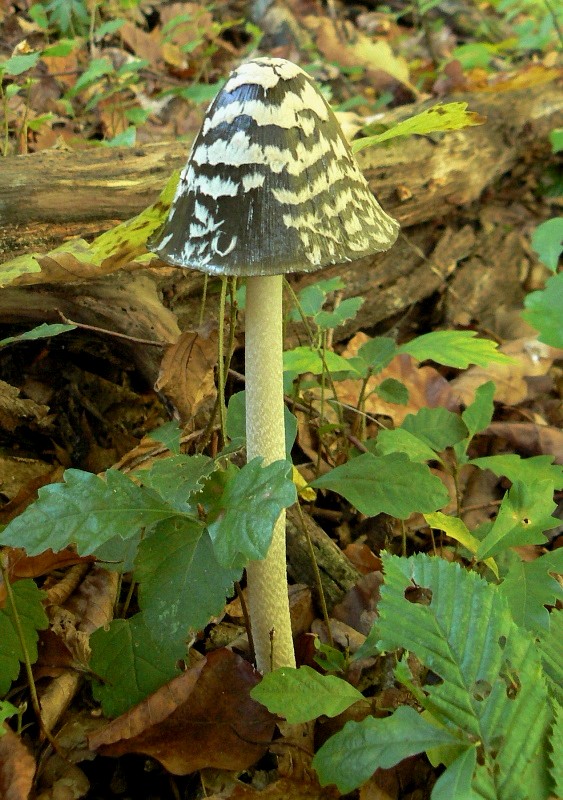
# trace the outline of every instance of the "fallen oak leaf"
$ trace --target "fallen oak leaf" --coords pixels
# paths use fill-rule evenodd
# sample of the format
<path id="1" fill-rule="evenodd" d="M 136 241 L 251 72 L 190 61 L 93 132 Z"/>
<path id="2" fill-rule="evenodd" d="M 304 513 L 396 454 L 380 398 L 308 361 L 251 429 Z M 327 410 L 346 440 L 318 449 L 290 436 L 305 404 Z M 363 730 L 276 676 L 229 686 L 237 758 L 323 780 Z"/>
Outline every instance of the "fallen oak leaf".
<path id="1" fill-rule="evenodd" d="M 28 800 L 32 788 L 36 765 L 34 759 L 20 738 L 5 724 L 0 736 L 0 796 L 5 800 Z"/>
<path id="2" fill-rule="evenodd" d="M 232 770 L 244 770 L 257 761 L 268 749 L 275 727 L 275 718 L 263 706 L 251 699 L 250 690 L 260 681 L 260 676 L 248 662 L 226 649 L 218 649 L 158 690 L 141 703 L 89 737 L 89 747 L 104 756 L 117 756 L 127 753 L 142 753 L 157 759 L 171 774 L 184 775 L 209 767 Z"/>

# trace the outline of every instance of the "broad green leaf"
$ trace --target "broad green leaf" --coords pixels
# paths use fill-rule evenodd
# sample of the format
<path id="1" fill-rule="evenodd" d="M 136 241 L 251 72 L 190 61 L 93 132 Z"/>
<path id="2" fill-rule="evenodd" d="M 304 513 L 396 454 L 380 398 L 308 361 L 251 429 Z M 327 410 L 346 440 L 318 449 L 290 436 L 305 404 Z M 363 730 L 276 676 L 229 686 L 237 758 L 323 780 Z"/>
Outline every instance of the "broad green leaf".
<path id="1" fill-rule="evenodd" d="M 0 737 L 6 732 L 6 728 L 3 723 L 8 719 L 20 713 L 17 708 L 7 701 L 0 700 Z"/>
<path id="2" fill-rule="evenodd" d="M 41 56 L 66 56 L 79 47 L 79 40 L 73 39 L 60 39 L 57 43 L 47 47 L 42 51 Z"/>
<path id="3" fill-rule="evenodd" d="M 555 128 L 550 131 L 549 137 L 552 147 L 552 152 L 555 153 L 561 152 L 563 149 L 563 128 Z"/>
<path id="4" fill-rule="evenodd" d="M 38 589 L 33 580 L 23 579 L 13 584 L 12 588 L 16 608 L 28 655 L 32 664 L 38 659 L 37 645 L 38 639 L 38 630 L 45 630 L 48 626 L 48 620 L 42 604 L 44 593 Z M 0 608 L 0 695 L 5 695 L 8 691 L 12 682 L 18 677 L 20 666 L 24 661 L 24 654 L 17 631 L 10 603 L 6 600 L 3 608 Z"/>
<path id="5" fill-rule="evenodd" d="M 401 519 L 406 519 L 413 512 L 430 512 L 446 505 L 449 499 L 448 492 L 438 477 L 434 476 L 426 465 L 411 461 L 404 453 L 393 453 L 382 456 L 375 456 L 370 453 L 365 453 L 336 468 L 314 481 L 311 485 L 315 488 L 329 489 L 343 496 L 362 513 L 372 517 L 382 512 Z"/>
<path id="6" fill-rule="evenodd" d="M 563 707 L 563 610 L 558 609 L 552 611 L 550 615 L 550 624 L 549 631 L 541 636 L 538 642 L 545 676 L 547 681 L 549 693 L 553 700 Z"/>
<path id="7" fill-rule="evenodd" d="M 191 495 L 200 491 L 203 487 L 205 480 L 216 468 L 215 462 L 207 456 L 201 455 L 187 456 L 182 454 L 156 460 L 149 469 L 138 470 L 134 475 L 143 485 L 153 490 L 169 505 L 181 512 L 188 512 L 192 503 Z"/>
<path id="8" fill-rule="evenodd" d="M 529 458 L 523 458 L 517 454 L 509 453 L 472 459 L 469 463 L 483 469 L 490 469 L 495 475 L 507 477 L 512 482 L 520 481 L 527 484 L 546 480 L 553 481 L 555 490 L 563 488 L 563 466 L 553 463 L 554 457 L 547 455 L 534 456 Z"/>
<path id="9" fill-rule="evenodd" d="M 530 770 L 544 741 L 550 721 L 550 713 L 546 702 L 547 692 L 537 645 L 533 637 L 514 623 L 506 602 L 498 588 L 456 564 L 422 554 L 406 559 L 383 553 L 385 581 L 381 591 L 379 626 L 382 647 L 386 649 L 406 648 L 442 680 L 425 686 L 427 709 L 443 724 L 458 730 L 469 745 L 479 741 L 481 757 L 476 766 L 472 787 L 479 797 L 497 800 L 533 800 L 526 785 Z M 427 591 L 431 598 L 429 604 L 409 602 L 404 593 L 413 585 Z"/>
<path id="10" fill-rule="evenodd" d="M 469 530 L 461 518 L 449 516 L 438 511 L 432 514 L 425 514 L 424 516 L 428 524 L 433 528 L 444 531 L 447 535 L 460 543 L 475 556 L 480 546 L 480 540 L 475 537 Z M 484 561 L 492 571 L 498 580 L 499 575 L 498 568 L 494 559 L 490 558 Z"/>
<path id="11" fill-rule="evenodd" d="M 228 437 L 232 440 L 246 440 L 246 407 L 245 392 L 241 391 L 231 396 L 227 409 L 227 415 L 226 424 Z M 297 433 L 297 417 L 284 405 L 284 422 L 285 438 L 286 458 L 291 461 L 291 450 L 296 439 Z"/>
<path id="12" fill-rule="evenodd" d="M 55 336 L 75 329 L 77 325 L 69 324 L 47 324 L 45 323 L 35 328 L 18 335 L 13 336 L 0 340 L 0 347 L 17 342 L 33 340 Z"/>
<path id="13" fill-rule="evenodd" d="M 405 453 L 411 461 L 423 462 L 436 460 L 437 456 L 434 450 L 423 441 L 413 434 L 402 428 L 394 429 L 382 429 L 377 433 L 377 438 L 366 442 L 369 451 L 377 455 L 386 455 L 391 453 L 400 452 Z"/>
<path id="14" fill-rule="evenodd" d="M 401 706 L 391 716 L 381 719 L 368 717 L 360 722 L 348 721 L 343 729 L 329 739 L 317 752 L 312 763 L 318 774 L 321 785 L 335 784 L 342 794 L 346 794 L 366 782 L 377 768 L 388 769 L 406 758 L 439 745 L 459 746 L 460 740 L 449 731 L 428 722 L 410 706 Z"/>
<path id="15" fill-rule="evenodd" d="M 431 800 L 480 800 L 481 796 L 474 792 L 471 787 L 473 775 L 475 771 L 477 759 L 477 747 L 469 747 L 449 765 L 445 772 L 439 777 L 432 790 Z"/>
<path id="16" fill-rule="evenodd" d="M 169 642 L 167 647 L 162 641 L 155 642 L 140 613 L 128 619 L 114 619 L 107 628 L 98 628 L 90 637 L 92 652 L 90 666 L 93 673 L 100 680 L 93 682 L 92 689 L 95 699 L 101 703 L 105 716 L 116 717 L 124 713 L 179 673 L 176 661 L 185 654 L 185 645 Z"/>
<path id="17" fill-rule="evenodd" d="M 92 554 L 100 561 L 105 569 L 122 573 L 131 572 L 134 568 L 134 563 L 140 542 L 144 533 L 143 529 L 139 529 L 134 535 L 124 540 L 121 536 L 116 536 L 105 542 L 94 550 Z"/>
<path id="18" fill-rule="evenodd" d="M 204 627 L 212 616 L 219 614 L 225 605 L 226 596 L 232 593 L 233 583 L 241 577 L 241 570 L 227 570 L 218 564 L 209 536 L 199 521 L 179 519 L 162 521 L 152 533 L 141 542 L 137 556 L 135 576 L 139 583 L 139 602 L 145 622 L 155 641 L 169 641 L 179 644 L 185 641 L 189 631 L 196 631 Z"/>
<path id="19" fill-rule="evenodd" d="M 127 476 L 116 470 L 107 470 L 105 481 L 93 474 L 70 468 L 65 473 L 65 482 L 41 487 L 37 500 L 9 523 L 0 535 L 0 543 L 25 548 L 29 555 L 36 555 L 50 548 L 56 552 L 74 542 L 80 555 L 90 553 L 117 535 L 125 539 L 134 535 L 139 530 L 178 513 L 150 489 L 138 486 Z"/>
<path id="20" fill-rule="evenodd" d="M 454 102 L 452 103 L 435 105 L 418 114 L 399 122 L 388 130 L 378 135 L 362 138 L 352 142 L 352 150 L 356 153 L 366 148 L 399 136 L 423 135 L 435 132 L 460 129 L 482 124 L 487 120 L 476 112 L 467 111 L 467 102 Z"/>
<path id="21" fill-rule="evenodd" d="M 243 564 L 252 559 L 262 559 L 266 556 L 271 540 L 274 524 L 282 509 L 292 505 L 296 499 L 296 490 L 291 478 L 291 464 L 286 461 L 277 461 L 262 467 L 261 459 L 257 458 L 247 464 L 227 483 L 223 492 L 209 512 L 208 530 L 214 546 L 216 557 L 220 564 L 229 569 Z"/>
<path id="22" fill-rule="evenodd" d="M 171 420 L 156 429 L 148 433 L 147 436 L 157 442 L 164 444 L 167 449 L 172 453 L 176 455 L 180 454 L 181 439 L 182 431 L 177 420 Z"/>
<path id="23" fill-rule="evenodd" d="M 302 313 L 306 316 L 313 318 L 321 311 L 329 293 L 344 288 L 345 285 L 341 278 L 337 277 L 318 281 L 300 290 L 297 296 Z M 299 322 L 301 319 L 301 314 L 299 308 L 293 308 L 289 314 L 289 320 Z"/>
<path id="24" fill-rule="evenodd" d="M 77 95 L 84 89 L 99 81 L 103 77 L 114 72 L 114 68 L 109 58 L 105 56 L 100 58 L 95 58 L 90 61 L 87 68 L 77 80 L 75 84 L 66 92 L 66 96 L 71 98 Z"/>
<path id="25" fill-rule="evenodd" d="M 548 631 L 550 624 L 550 615 L 545 605 L 553 605 L 563 600 L 563 589 L 554 575 L 563 573 L 563 547 L 529 562 L 523 562 L 515 553 L 505 578 L 499 587 L 499 591 L 506 599 L 514 619 L 517 624 L 532 631 Z"/>
<path id="26" fill-rule="evenodd" d="M 454 445 L 467 437 L 467 428 L 460 416 L 442 407 L 431 408 L 423 407 L 415 414 L 407 415 L 400 427 L 419 439 L 436 452 L 441 452 L 447 448 Z"/>
<path id="27" fill-rule="evenodd" d="M 0 64 L 0 74 L 4 71 L 7 75 L 16 76 L 22 74 L 35 66 L 41 56 L 40 51 L 31 53 L 15 55 Z"/>
<path id="28" fill-rule="evenodd" d="M 41 267 L 36 258 L 31 254 L 26 254 L 7 261 L 0 265 L 0 288 L 11 284 L 21 276 L 41 272 Z"/>
<path id="29" fill-rule="evenodd" d="M 545 543 L 544 532 L 557 526 L 559 521 L 550 515 L 556 507 L 553 498 L 554 486 L 552 480 L 542 480 L 529 485 L 517 480 L 505 495 L 496 518 L 488 533 L 481 542 L 476 555 L 481 561 L 509 547 L 526 544 Z"/>
<path id="30" fill-rule="evenodd" d="M 266 706 L 270 712 L 283 717 L 291 724 L 300 724 L 317 718 L 323 715 L 331 717 L 337 716 L 356 702 L 364 699 L 362 694 L 343 679 L 329 675 L 322 675 L 310 667 L 303 666 L 297 669 L 289 667 L 282 667 L 263 676 L 262 680 L 251 692 L 251 697 Z"/>
<path id="31" fill-rule="evenodd" d="M 557 269 L 559 258 L 563 250 L 563 217 L 555 217 L 544 222 L 535 229 L 532 236 L 532 247 L 546 267 L 555 273 Z"/>
<path id="32" fill-rule="evenodd" d="M 525 310 L 523 317 L 540 333 L 539 340 L 555 347 L 563 348 L 563 315 L 561 311 L 563 303 L 563 271 L 548 279 L 544 289 L 530 293 L 524 299 Z"/>
<path id="33" fill-rule="evenodd" d="M 329 372 L 347 371 L 351 369 L 351 365 L 349 361 L 341 356 L 329 350 L 324 353 L 325 357 L 324 362 L 320 353 L 315 348 L 302 346 L 283 352 L 283 368 L 284 372 L 291 372 L 296 374 L 300 374 L 308 372 L 315 374 L 322 374 L 327 368 Z"/>
<path id="34" fill-rule="evenodd" d="M 397 346 L 394 340 L 389 337 L 375 337 L 362 344 L 357 353 L 356 359 L 360 359 L 363 365 L 362 375 L 366 375 L 369 370 L 372 374 L 376 374 L 388 365 L 397 353 Z"/>
<path id="35" fill-rule="evenodd" d="M 392 378 L 387 378 L 376 387 L 375 391 L 384 401 L 397 404 L 404 405 L 408 402 L 409 396 L 409 389 L 401 382 Z"/>
<path id="36" fill-rule="evenodd" d="M 465 369 L 471 364 L 486 366 L 491 363 L 511 363 L 511 359 L 498 351 L 497 343 L 487 339 L 476 338 L 476 331 L 460 331 L 442 330 L 422 335 L 399 347 L 397 351 L 407 353 L 419 361 L 432 360 L 440 364 L 461 369 Z"/>
<path id="37" fill-rule="evenodd" d="M 561 756 L 563 753 L 563 706 L 558 706 L 556 711 L 550 739 L 550 749 L 551 775 L 554 786 L 554 793 L 556 797 L 563 797 L 563 760 Z"/>
<path id="38" fill-rule="evenodd" d="M 136 127 L 131 125 L 110 139 L 101 141 L 100 144 L 106 147 L 130 147 L 134 146 L 136 139 Z"/>

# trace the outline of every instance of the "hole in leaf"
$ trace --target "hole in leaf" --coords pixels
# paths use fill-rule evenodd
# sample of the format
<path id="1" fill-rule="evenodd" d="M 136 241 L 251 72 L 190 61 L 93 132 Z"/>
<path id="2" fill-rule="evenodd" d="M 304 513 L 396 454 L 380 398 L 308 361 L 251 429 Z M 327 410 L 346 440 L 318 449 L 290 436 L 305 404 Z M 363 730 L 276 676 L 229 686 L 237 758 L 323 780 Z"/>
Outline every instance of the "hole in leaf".
<path id="1" fill-rule="evenodd" d="M 490 683 L 486 680 L 478 679 L 473 685 L 471 692 L 474 699 L 478 701 L 483 701 L 487 699 L 492 691 L 492 687 Z"/>
<path id="2" fill-rule="evenodd" d="M 407 601 L 412 603 L 429 606 L 432 599 L 432 590 L 414 584 L 405 589 L 404 596 Z"/>

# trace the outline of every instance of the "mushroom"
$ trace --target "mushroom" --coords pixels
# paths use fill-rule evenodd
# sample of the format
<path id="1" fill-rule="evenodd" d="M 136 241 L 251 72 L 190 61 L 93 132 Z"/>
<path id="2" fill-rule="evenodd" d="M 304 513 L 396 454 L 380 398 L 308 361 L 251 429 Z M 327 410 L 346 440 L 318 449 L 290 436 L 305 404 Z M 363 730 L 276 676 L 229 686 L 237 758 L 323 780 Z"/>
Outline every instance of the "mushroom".
<path id="1" fill-rule="evenodd" d="M 197 269 L 212 275 L 246 276 L 245 364 L 246 374 L 246 423 L 248 460 L 261 456 L 265 464 L 285 457 L 282 363 L 282 285 L 284 273 L 316 271 L 328 265 L 350 262 L 391 247 L 398 234 L 399 224 L 381 209 L 362 175 L 335 115 L 319 90 L 302 68 L 284 59 L 263 57 L 248 61 L 233 71 L 209 108 L 180 179 L 168 218 L 151 248 L 167 264 Z M 263 672 L 295 664 L 287 589 L 285 529 L 285 513 L 281 514 L 275 525 L 267 558 L 251 562 L 247 568 L 248 605 L 258 670 Z"/>

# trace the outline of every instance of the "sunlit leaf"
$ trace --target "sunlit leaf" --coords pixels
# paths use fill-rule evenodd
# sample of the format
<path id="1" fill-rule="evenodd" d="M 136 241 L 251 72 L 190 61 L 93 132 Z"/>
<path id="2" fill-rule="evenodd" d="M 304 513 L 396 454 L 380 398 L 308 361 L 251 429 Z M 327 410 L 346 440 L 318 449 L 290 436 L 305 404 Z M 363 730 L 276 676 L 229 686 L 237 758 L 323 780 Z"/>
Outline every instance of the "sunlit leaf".
<path id="1" fill-rule="evenodd" d="M 544 289 L 530 293 L 524 299 L 525 310 L 523 317 L 540 333 L 539 340 L 555 347 L 563 348 L 563 315 L 561 311 L 563 304 L 563 271 L 548 279 Z"/>
<path id="2" fill-rule="evenodd" d="M 465 369 L 471 364 L 486 366 L 491 363 L 511 363 L 511 359 L 502 353 L 498 352 L 498 344 L 490 339 L 476 338 L 476 331 L 463 331 L 441 330 L 422 335 L 399 347 L 398 352 L 406 352 L 419 361 L 432 360 L 440 364 L 461 369 Z"/>
<path id="3" fill-rule="evenodd" d="M 532 238 L 532 247 L 537 253 L 540 259 L 552 272 L 556 272 L 560 256 L 563 251 L 563 217 L 555 217 L 544 222 L 535 229 Z"/>

